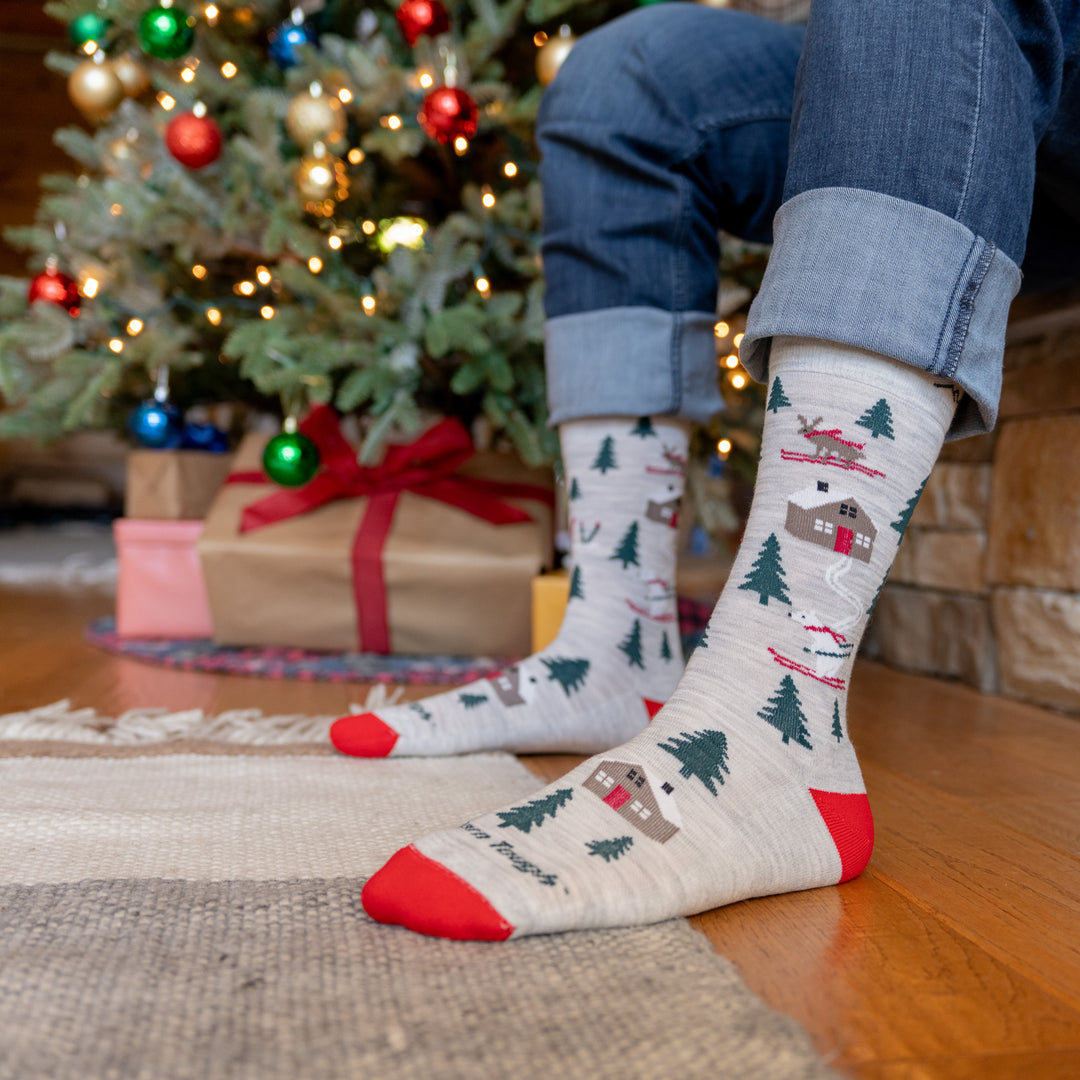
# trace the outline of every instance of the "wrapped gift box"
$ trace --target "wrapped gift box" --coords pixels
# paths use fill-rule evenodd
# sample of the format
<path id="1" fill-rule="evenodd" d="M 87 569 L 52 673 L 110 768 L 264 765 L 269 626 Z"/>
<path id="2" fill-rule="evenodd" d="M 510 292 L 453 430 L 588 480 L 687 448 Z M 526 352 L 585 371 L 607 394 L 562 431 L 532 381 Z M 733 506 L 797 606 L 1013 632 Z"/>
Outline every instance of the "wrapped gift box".
<path id="1" fill-rule="evenodd" d="M 199 450 L 133 450 L 128 457 L 125 499 L 125 515 L 129 518 L 189 521 L 204 518 L 216 494 L 230 471 L 232 455 Z"/>
<path id="2" fill-rule="evenodd" d="M 196 547 L 203 521 L 175 521 L 116 519 L 113 527 L 119 563 L 116 618 L 118 634 L 123 637 L 184 638 L 209 638 L 212 633 L 210 610 Z"/>
<path id="3" fill-rule="evenodd" d="M 244 532 L 241 527 L 245 509 L 283 489 L 248 481 L 259 471 L 265 436 L 248 435 L 236 455 L 234 479 L 221 489 L 210 511 L 198 546 L 212 609 L 215 641 L 221 644 L 424 654 L 520 656 L 530 652 L 530 580 L 553 560 L 551 502 L 533 498 L 506 498 L 502 501 L 525 511 L 533 520 L 496 526 L 454 505 L 404 489 L 391 511 L 375 506 L 375 518 L 389 514 L 389 528 L 372 576 L 370 552 L 362 575 L 357 576 L 358 533 L 376 499 L 365 497 L 340 498 L 289 518 Z M 550 501 L 551 470 L 527 468 L 508 454 L 483 453 L 470 458 L 453 476 L 533 485 Z M 362 629 L 381 614 L 385 621 L 385 641 Z"/>
<path id="4" fill-rule="evenodd" d="M 553 572 L 539 575 L 532 580 L 532 631 L 531 652 L 537 652 L 549 645 L 556 637 L 564 618 L 569 597 L 570 579 L 565 568 Z"/>

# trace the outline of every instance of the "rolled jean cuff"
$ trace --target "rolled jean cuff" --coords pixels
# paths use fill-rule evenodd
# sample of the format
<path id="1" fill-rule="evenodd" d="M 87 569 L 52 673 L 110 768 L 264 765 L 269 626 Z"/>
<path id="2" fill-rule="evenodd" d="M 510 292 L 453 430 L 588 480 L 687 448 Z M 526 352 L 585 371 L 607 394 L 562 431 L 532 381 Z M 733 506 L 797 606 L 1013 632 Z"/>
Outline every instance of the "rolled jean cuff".
<path id="1" fill-rule="evenodd" d="M 601 416 L 673 415 L 693 422 L 706 422 L 724 407 L 717 385 L 715 314 L 703 312 L 674 312 L 648 307 L 629 306 L 593 310 L 549 318 L 545 325 L 546 365 L 551 426 L 570 420 Z"/>
<path id="2" fill-rule="evenodd" d="M 1001 388 L 1005 328 L 1011 300 L 1020 287 L 1021 274 L 1016 264 L 997 247 L 948 216 L 909 201 L 857 188 L 820 188 L 803 192 L 782 205 L 774 218 L 774 244 L 760 292 L 753 303 L 740 350 L 741 361 L 755 379 L 766 382 L 771 338 L 778 335 L 807 337 L 848 344 L 895 359 L 957 383 L 965 391 L 947 436 L 948 440 L 986 432 L 994 427 Z"/>

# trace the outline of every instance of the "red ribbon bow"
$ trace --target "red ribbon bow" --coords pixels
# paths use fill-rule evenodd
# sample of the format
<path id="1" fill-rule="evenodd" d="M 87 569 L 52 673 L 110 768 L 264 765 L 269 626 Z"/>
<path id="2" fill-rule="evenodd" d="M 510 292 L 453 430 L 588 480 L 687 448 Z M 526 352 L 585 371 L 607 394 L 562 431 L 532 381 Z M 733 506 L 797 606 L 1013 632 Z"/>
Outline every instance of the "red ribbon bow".
<path id="1" fill-rule="evenodd" d="M 328 406 L 319 406 L 299 426 L 300 431 L 319 448 L 322 468 L 310 482 L 300 488 L 279 491 L 244 508 L 240 531 L 247 532 L 306 513 L 339 498 L 367 497 L 369 501 L 353 544 L 352 559 L 360 649 L 387 654 L 390 648 L 382 554 L 400 495 L 405 491 L 442 501 L 497 526 L 532 521 L 529 514 L 505 501 L 506 497 L 536 499 L 553 506 L 553 492 L 541 486 L 453 475 L 474 453 L 470 437 L 460 421 L 446 418 L 408 445 L 390 446 L 381 465 L 360 466 L 354 451 L 341 433 L 336 414 Z M 255 479 L 247 474 L 236 474 L 229 480 L 246 482 Z"/>

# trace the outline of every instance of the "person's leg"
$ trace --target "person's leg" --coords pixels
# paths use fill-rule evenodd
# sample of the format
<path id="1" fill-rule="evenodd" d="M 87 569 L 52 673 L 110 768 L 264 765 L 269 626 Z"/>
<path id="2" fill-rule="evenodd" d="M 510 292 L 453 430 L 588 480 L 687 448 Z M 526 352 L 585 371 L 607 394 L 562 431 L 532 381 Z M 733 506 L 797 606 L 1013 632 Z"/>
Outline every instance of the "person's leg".
<path id="1" fill-rule="evenodd" d="M 481 750 L 593 752 L 636 735 L 674 688 L 683 668 L 674 591 L 677 516 L 687 456 L 687 422 L 706 419 L 719 408 L 714 338 L 719 222 L 752 238 L 767 239 L 783 185 L 794 81 L 802 30 L 687 3 L 624 16 L 579 42 L 545 96 L 538 134 L 543 154 L 548 381 L 553 423 L 558 424 L 570 494 L 572 589 L 566 616 L 554 643 L 501 675 L 413 704 L 342 718 L 330 730 L 336 748 L 356 756 L 453 754 Z"/>
<path id="2" fill-rule="evenodd" d="M 449 937 L 493 939 L 574 928 L 636 924 L 694 912 L 748 897 L 835 883 L 859 874 L 870 855 L 874 826 L 844 720 L 845 693 L 861 631 L 946 432 L 975 428 L 992 418 L 1006 307 L 1014 289 L 1030 196 L 1030 161 L 1037 137 L 1032 40 L 1021 46 L 992 6 L 972 0 L 921 0 L 902 6 L 816 0 L 808 36 L 828 35 L 828 47 L 806 48 L 794 131 L 792 172 L 808 178 L 779 213 L 771 274 L 752 314 L 750 362 L 773 382 L 754 503 L 731 579 L 675 693 L 646 732 L 580 766 L 532 799 L 424 839 L 398 853 L 364 887 L 364 907 L 375 919 Z M 932 198 L 927 188 L 953 194 L 944 210 L 911 200 Z M 917 76 L 892 95 L 885 89 L 910 70 Z M 834 140 L 846 149 L 828 166 Z M 873 152 L 881 168 L 861 172 Z"/>

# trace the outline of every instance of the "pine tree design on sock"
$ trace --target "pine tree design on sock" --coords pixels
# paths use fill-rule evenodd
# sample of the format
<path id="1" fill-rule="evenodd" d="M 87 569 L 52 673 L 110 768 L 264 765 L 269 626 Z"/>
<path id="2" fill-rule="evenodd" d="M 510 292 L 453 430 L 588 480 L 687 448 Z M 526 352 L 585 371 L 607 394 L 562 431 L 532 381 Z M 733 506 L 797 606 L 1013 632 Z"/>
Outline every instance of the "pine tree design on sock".
<path id="1" fill-rule="evenodd" d="M 585 600 L 585 596 L 583 588 L 582 573 L 580 566 L 575 565 L 572 571 L 571 576 L 568 596 L 568 600 L 577 599 Z"/>
<path id="2" fill-rule="evenodd" d="M 531 801 L 521 806 L 496 814 L 500 821 L 500 828 L 515 828 L 527 834 L 533 827 L 540 828 L 548 817 L 554 818 L 560 809 L 573 798 L 573 788 L 562 788 L 544 798 Z"/>
<path id="3" fill-rule="evenodd" d="M 724 773 L 731 774 L 727 764 L 728 747 L 726 736 L 721 732 L 712 729 L 690 733 L 681 732 L 668 743 L 658 743 L 659 747 L 676 757 L 682 764 L 679 774 L 685 778 L 697 777 L 714 797 L 718 794 L 714 781 L 724 784 Z"/>
<path id="4" fill-rule="evenodd" d="M 614 440 L 612 436 L 606 436 L 603 440 L 591 468 L 599 471 L 603 474 L 618 467 L 616 460 Z"/>
<path id="5" fill-rule="evenodd" d="M 419 702 L 409 704 L 409 709 L 418 715 L 422 720 L 429 721 L 432 719 L 431 713 Z"/>
<path id="6" fill-rule="evenodd" d="M 868 429 L 871 433 L 872 438 L 884 437 L 894 441 L 894 434 L 892 424 L 892 410 L 883 396 L 873 406 L 866 410 L 860 418 L 854 422 L 858 425 Z"/>
<path id="7" fill-rule="evenodd" d="M 635 619 L 625 639 L 617 646 L 628 658 L 630 665 L 643 669 L 644 665 L 642 653 L 641 628 L 641 619 Z"/>
<path id="8" fill-rule="evenodd" d="M 865 613 L 868 619 L 872 615 L 883 590 L 887 580 L 888 574 L 887 572 L 878 587 L 870 604 Z"/>
<path id="9" fill-rule="evenodd" d="M 843 733 L 839 711 L 839 703 L 837 698 L 834 703 L 833 719 L 831 733 L 836 739 L 839 744 L 843 739 Z"/>
<path id="10" fill-rule="evenodd" d="M 774 377 L 772 384 L 766 410 L 776 415 L 780 408 L 790 407 L 791 403 L 787 398 L 785 394 L 784 389 L 779 377 Z"/>
<path id="11" fill-rule="evenodd" d="M 607 840 L 599 840 L 587 842 L 588 855 L 599 856 L 606 862 L 617 860 L 633 845 L 633 838 L 628 835 Z"/>
<path id="12" fill-rule="evenodd" d="M 763 543 L 758 555 L 744 581 L 738 588 L 758 593 L 760 603 L 767 606 L 771 597 L 785 604 L 790 605 L 791 601 L 786 589 L 785 576 L 781 560 L 780 545 L 775 533 L 771 533 Z"/>
<path id="13" fill-rule="evenodd" d="M 929 474 L 911 498 L 907 503 L 896 521 L 890 523 L 890 527 L 894 529 L 899 535 L 898 543 L 902 540 L 918 502 L 924 490 L 929 479 Z"/>
<path id="14" fill-rule="evenodd" d="M 777 691 L 756 715 L 781 732 L 783 744 L 793 740 L 808 749 L 812 749 L 806 724 L 807 718 L 802 708 L 797 688 L 791 675 L 784 675 Z"/>
<path id="15" fill-rule="evenodd" d="M 674 658 L 673 657 L 667 632 L 665 630 L 662 635 L 660 654 L 661 659 L 668 663 Z"/>
<path id="16" fill-rule="evenodd" d="M 580 690 L 584 684 L 590 667 L 590 660 L 583 658 L 553 658 L 542 658 L 542 663 L 546 666 L 549 672 L 549 679 L 559 683 L 568 697 L 575 691 Z"/>
<path id="17" fill-rule="evenodd" d="M 621 561 L 624 570 L 631 565 L 639 566 L 638 539 L 639 526 L 638 521 L 634 520 L 624 534 L 615 551 L 609 558 L 613 561 Z"/>
<path id="18" fill-rule="evenodd" d="M 629 434 L 642 438 L 645 438 L 656 435 L 650 416 L 643 416 L 638 419 L 636 425 Z"/>
<path id="19" fill-rule="evenodd" d="M 583 497 L 579 483 L 576 477 L 571 480 L 570 492 L 568 497 L 571 501 L 575 501 L 579 500 Z"/>
<path id="20" fill-rule="evenodd" d="M 458 699 L 463 706 L 467 709 L 472 709 L 490 700 L 484 695 L 468 693 L 461 693 Z"/>

